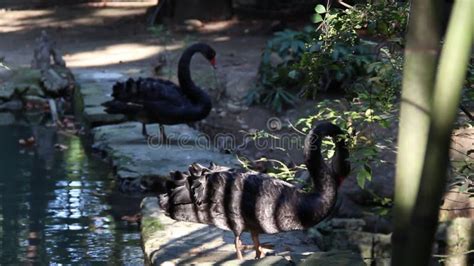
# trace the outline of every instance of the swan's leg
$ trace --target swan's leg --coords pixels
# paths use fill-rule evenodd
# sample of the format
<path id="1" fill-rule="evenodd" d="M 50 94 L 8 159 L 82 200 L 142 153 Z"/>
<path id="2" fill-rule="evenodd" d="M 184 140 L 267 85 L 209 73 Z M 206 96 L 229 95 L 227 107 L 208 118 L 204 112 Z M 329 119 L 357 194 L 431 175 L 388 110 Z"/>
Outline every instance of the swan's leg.
<path id="1" fill-rule="evenodd" d="M 164 127 L 161 123 L 159 126 L 160 130 L 160 138 L 163 143 L 165 143 L 167 139 L 165 132 Z"/>
<path id="2" fill-rule="evenodd" d="M 147 131 L 146 128 L 146 124 L 144 123 L 142 123 L 142 135 L 146 137 L 148 137 Z"/>
<path id="3" fill-rule="evenodd" d="M 255 259 L 260 259 L 262 254 L 262 246 L 260 245 L 259 238 L 259 234 L 253 231 L 251 231 L 252 240 L 254 244 L 255 252 L 256 250 L 256 255 Z"/>
<path id="4" fill-rule="evenodd" d="M 240 260 L 244 259 L 243 258 L 241 250 L 242 242 L 241 244 L 240 236 L 238 235 L 235 236 L 235 241 L 234 241 L 237 257 Z"/>

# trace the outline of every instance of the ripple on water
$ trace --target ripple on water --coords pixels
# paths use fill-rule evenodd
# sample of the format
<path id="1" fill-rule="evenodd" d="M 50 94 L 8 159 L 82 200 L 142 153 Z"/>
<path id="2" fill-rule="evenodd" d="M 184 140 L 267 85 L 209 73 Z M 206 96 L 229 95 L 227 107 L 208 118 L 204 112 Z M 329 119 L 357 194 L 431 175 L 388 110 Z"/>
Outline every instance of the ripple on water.
<path id="1" fill-rule="evenodd" d="M 39 127 L 0 126 L 0 161 L 5 163 L 0 172 L 0 228 L 0 263 L 17 265 L 27 262 L 38 262 L 42 264 L 88 264 L 92 263 L 111 264 L 143 264 L 143 253 L 141 249 L 138 227 L 129 225 L 120 220 L 121 215 L 129 215 L 138 210 L 138 201 L 131 203 L 128 209 L 121 204 L 114 203 L 113 199 L 121 198 L 108 176 L 109 168 L 97 159 L 91 159 L 84 151 L 79 138 L 68 138 L 56 134 L 52 129 Z M 41 136 L 36 136 L 38 142 L 36 147 L 29 149 L 19 148 L 18 139 L 37 134 L 41 131 Z M 57 142 L 66 144 L 70 149 L 63 151 L 58 151 L 53 148 Z"/>

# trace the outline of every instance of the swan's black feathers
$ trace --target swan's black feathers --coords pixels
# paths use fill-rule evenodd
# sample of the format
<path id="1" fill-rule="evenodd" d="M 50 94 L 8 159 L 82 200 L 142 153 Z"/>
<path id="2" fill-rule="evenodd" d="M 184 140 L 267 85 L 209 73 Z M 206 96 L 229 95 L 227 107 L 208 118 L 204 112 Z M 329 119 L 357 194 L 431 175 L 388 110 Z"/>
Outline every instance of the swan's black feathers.
<path id="1" fill-rule="evenodd" d="M 177 205 L 178 204 L 188 204 L 192 203 L 192 201 L 190 193 L 190 189 L 187 178 L 184 174 L 178 171 L 177 171 L 172 174 L 173 178 L 173 179 L 167 182 L 167 188 L 169 192 L 169 196 L 173 199 L 173 204 Z"/>
<path id="2" fill-rule="evenodd" d="M 300 230 L 316 225 L 330 214 L 335 204 L 337 196 L 337 174 L 348 174 L 348 168 L 338 170 L 339 166 L 348 166 L 347 159 L 348 154 L 344 141 L 336 141 L 335 137 L 343 132 L 338 127 L 324 123 L 310 131 L 305 141 L 305 161 L 314 183 L 313 192 L 308 193 L 300 190 L 288 182 L 276 179 L 266 174 L 218 166 L 211 164 L 208 168 L 198 164 L 192 164 L 186 173 L 175 172 L 172 176 L 173 181 L 165 195 L 160 195 L 160 206 L 165 209 L 169 216 L 177 220 L 210 224 L 226 230 L 231 230 L 237 238 L 244 231 L 250 231 L 254 234 L 265 233 L 271 234 L 285 231 Z M 331 136 L 336 143 L 337 158 L 332 160 L 331 168 L 325 164 L 320 151 L 321 138 L 325 136 Z"/>
<path id="3" fill-rule="evenodd" d="M 192 179 L 191 190 L 192 194 L 191 194 L 193 202 L 197 205 L 200 206 L 203 202 L 205 198 L 206 194 L 206 180 L 205 176 L 201 176 L 201 177 L 194 178 Z"/>
<path id="4" fill-rule="evenodd" d="M 105 106 L 108 113 L 122 113 L 131 116 L 137 116 L 141 113 L 145 114 L 151 118 L 149 120 L 155 121 L 165 124 L 175 124 L 177 120 L 180 123 L 186 122 L 189 113 L 194 111 L 191 101 L 185 96 L 180 87 L 171 82 L 165 80 L 148 78 L 144 79 L 140 78 L 136 80 L 130 79 L 125 82 L 117 82 L 114 86 L 112 95 L 115 99 L 102 104 Z"/>
<path id="5" fill-rule="evenodd" d="M 181 57 L 178 66 L 178 78 L 180 86 L 170 81 L 156 78 L 142 78 L 134 79 L 130 78 L 123 82 L 118 82 L 113 85 L 112 92 L 113 99 L 102 104 L 106 107 L 105 111 L 114 114 L 124 114 L 130 120 L 136 120 L 142 122 L 144 125 L 148 123 L 155 123 L 171 125 L 198 121 L 205 118 L 209 113 L 212 107 L 212 103 L 207 93 L 195 85 L 191 78 L 189 67 L 193 55 L 198 52 L 202 54 L 211 61 L 216 52 L 208 45 L 201 43 L 197 43 L 187 48 Z M 147 135 L 145 125 L 143 128 L 143 134 Z"/>
<path id="6" fill-rule="evenodd" d="M 131 78 L 124 82 L 117 82 L 113 87 L 112 97 L 116 100 L 129 102 L 142 103 L 145 101 L 170 101 L 174 104 L 188 104 L 189 100 L 185 96 L 181 88 L 172 82 L 167 80 L 152 78 L 139 78 L 135 80 Z"/>

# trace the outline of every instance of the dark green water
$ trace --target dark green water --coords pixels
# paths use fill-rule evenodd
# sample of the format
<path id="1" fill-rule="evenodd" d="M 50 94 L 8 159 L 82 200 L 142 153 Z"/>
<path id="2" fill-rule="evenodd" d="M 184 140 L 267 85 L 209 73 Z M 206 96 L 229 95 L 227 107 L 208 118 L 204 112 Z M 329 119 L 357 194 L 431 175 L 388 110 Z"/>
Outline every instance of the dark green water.
<path id="1" fill-rule="evenodd" d="M 138 212 L 138 200 L 119 193 L 110 174 L 110 168 L 99 159 L 86 153 L 79 138 L 60 135 L 53 130 L 42 126 L 0 126 L 0 265 L 35 264 L 93 264 L 97 263 L 137 265 L 143 265 L 143 254 L 140 244 L 139 226 L 121 220 L 122 216 Z M 18 139 L 36 136 L 37 146 L 26 148 L 18 144 Z M 68 146 L 68 150 L 60 151 L 54 149 L 55 143 L 62 143 Z"/>

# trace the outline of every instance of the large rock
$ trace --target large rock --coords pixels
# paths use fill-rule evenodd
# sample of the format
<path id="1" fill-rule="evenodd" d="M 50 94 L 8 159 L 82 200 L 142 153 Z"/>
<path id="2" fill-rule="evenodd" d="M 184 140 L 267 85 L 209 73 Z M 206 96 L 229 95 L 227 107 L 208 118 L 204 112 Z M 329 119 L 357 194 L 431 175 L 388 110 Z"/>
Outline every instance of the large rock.
<path id="1" fill-rule="evenodd" d="M 41 78 L 43 89 L 45 93 L 54 97 L 61 96 L 72 96 L 75 86 L 74 77 L 68 68 L 60 66 L 53 66 L 49 68 L 41 71 L 43 77 Z"/>
<path id="2" fill-rule="evenodd" d="M 81 83 L 80 88 L 76 91 L 74 96 L 75 108 L 75 114 L 83 118 L 85 123 L 90 127 L 118 123 L 126 121 L 125 115 L 119 114 L 110 114 L 106 113 L 104 108 L 101 104 L 111 99 L 110 95 L 113 82 L 109 80 L 105 80 L 94 82 L 87 79 Z M 79 74 L 79 76 L 85 78 L 91 76 L 89 75 Z M 108 76 L 104 77 L 108 79 Z M 79 80 L 83 81 L 82 78 Z"/>
<path id="3" fill-rule="evenodd" d="M 71 72 L 67 67 L 61 53 L 55 48 L 55 42 L 48 35 L 46 31 L 42 31 L 40 36 L 36 40 L 36 44 L 33 57 L 31 64 L 31 68 L 41 70 L 41 84 L 44 92 L 48 95 L 54 97 L 59 97 L 61 96 L 69 98 L 73 95 L 75 87 L 74 77 Z"/>
<path id="4" fill-rule="evenodd" d="M 41 88 L 41 73 L 39 70 L 27 68 L 20 68 L 12 71 L 4 79 L 0 84 L 0 99 L 9 100 L 15 95 L 19 96 L 27 94 L 27 95 L 44 96 L 44 94 Z"/>
<path id="5" fill-rule="evenodd" d="M 452 160 L 461 161 L 467 160 L 468 161 L 472 161 L 472 154 L 470 157 L 469 155 L 474 152 L 474 128 L 469 128 L 460 128 L 453 131 L 450 152 L 450 157 Z"/>
<path id="6" fill-rule="evenodd" d="M 372 165 L 372 181 L 365 184 L 366 189 L 362 189 L 358 186 L 354 172 L 349 178 L 344 181 L 341 191 L 348 196 L 351 200 L 359 205 L 373 205 L 374 201 L 373 193 L 383 198 L 393 198 L 394 192 L 396 156 L 395 149 L 391 148 L 382 150 L 377 156 L 377 160 L 386 162 Z M 468 153 L 474 151 L 474 128 L 460 128 L 453 131 L 451 136 L 450 161 L 457 161 L 464 165 L 464 161 L 472 161 L 472 153 L 470 157 Z M 386 140 L 390 140 L 397 134 L 398 126 L 396 123 L 392 123 L 388 129 L 377 128 L 373 129 L 377 134 L 379 138 L 385 137 Z M 382 144 L 388 147 L 393 147 L 393 143 L 386 142 Z M 452 165 L 456 167 L 456 162 Z M 353 213 L 355 208 L 351 208 Z M 346 211 L 351 213 L 351 210 Z"/>
<path id="7" fill-rule="evenodd" d="M 461 187 L 457 186 L 446 192 L 443 197 L 443 201 L 440 210 L 439 217 L 440 221 L 446 221 L 454 219 L 457 217 L 463 217 L 467 218 L 474 219 L 474 198 L 469 195 L 471 194 L 464 192 L 459 192 L 460 188 Z"/>
<path id="8" fill-rule="evenodd" d="M 473 265 L 473 257 L 468 255 L 473 244 L 474 234 L 473 228 L 474 226 L 474 222 L 472 218 L 458 217 L 451 220 L 439 224 L 436 235 L 437 244 L 434 249 L 438 249 L 435 253 L 448 255 L 445 262 L 445 265 Z"/>
<path id="9" fill-rule="evenodd" d="M 318 226 L 318 231 L 319 235 L 322 239 L 322 249 L 327 251 L 336 250 L 350 250 L 359 254 L 364 258 L 371 258 L 378 265 L 390 265 L 391 251 L 391 234 L 386 234 L 374 233 L 363 231 L 366 222 L 361 219 L 332 219 L 326 223 Z"/>
<path id="10" fill-rule="evenodd" d="M 227 71 L 225 78 L 226 82 L 225 91 L 225 95 L 232 100 L 238 102 L 243 100 L 247 95 L 250 89 L 254 88 L 257 83 L 257 73 L 256 69 L 254 70 L 249 70 L 245 68 L 241 67 L 234 67 L 231 71 Z"/>

